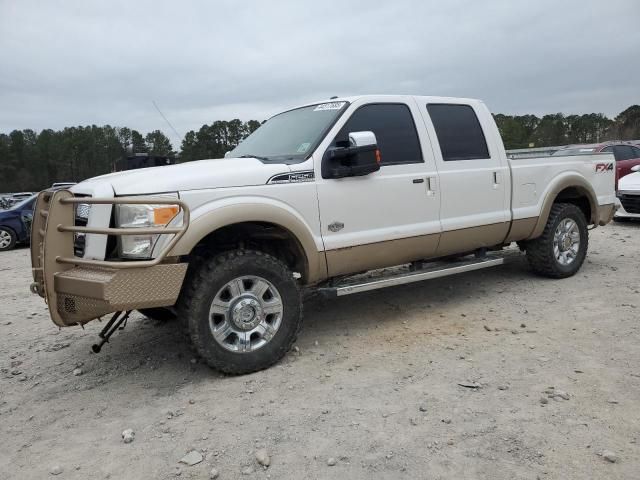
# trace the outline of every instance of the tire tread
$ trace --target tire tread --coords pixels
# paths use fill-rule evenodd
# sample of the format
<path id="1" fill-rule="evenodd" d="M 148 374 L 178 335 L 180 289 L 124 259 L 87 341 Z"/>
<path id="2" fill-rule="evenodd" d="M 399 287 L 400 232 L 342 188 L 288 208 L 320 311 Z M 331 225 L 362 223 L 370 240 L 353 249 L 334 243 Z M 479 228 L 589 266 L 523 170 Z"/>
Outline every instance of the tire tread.
<path id="1" fill-rule="evenodd" d="M 586 220 L 582 211 L 576 205 L 569 203 L 555 203 L 552 207 L 546 224 L 543 232 L 541 236 L 528 242 L 526 248 L 526 255 L 530 268 L 537 274 L 551 278 L 565 278 L 575 274 L 580 268 L 586 257 L 586 252 L 588 248 L 588 230 L 583 240 L 581 237 L 581 248 L 584 252 L 584 255 L 579 255 L 573 270 L 569 272 L 565 271 L 559 269 L 555 258 L 553 255 L 553 241 L 556 225 L 556 220 L 565 216 L 570 213 L 576 213 L 586 230 Z"/>
<path id="2" fill-rule="evenodd" d="M 258 250 L 239 249 L 216 254 L 208 258 L 202 256 L 196 257 L 201 264 L 194 269 L 187 279 L 178 306 L 179 317 L 186 319 L 191 340 L 199 354 L 203 357 L 209 366 L 224 373 L 234 375 L 244 374 L 266 369 L 280 360 L 290 349 L 295 341 L 302 327 L 302 306 L 300 290 L 298 284 L 294 281 L 299 304 L 300 314 L 296 326 L 294 334 L 278 349 L 278 353 L 257 365 L 244 362 L 230 363 L 214 356 L 207 347 L 208 338 L 204 337 L 197 328 L 198 317 L 193 314 L 193 306 L 206 302 L 207 291 L 201 286 L 216 275 L 220 276 L 227 272 L 231 272 L 238 260 L 242 257 L 248 255 L 255 255 L 263 267 L 267 268 L 283 278 L 292 278 L 292 274 L 282 261 L 273 256 Z M 243 357 L 238 355 L 239 360 Z"/>

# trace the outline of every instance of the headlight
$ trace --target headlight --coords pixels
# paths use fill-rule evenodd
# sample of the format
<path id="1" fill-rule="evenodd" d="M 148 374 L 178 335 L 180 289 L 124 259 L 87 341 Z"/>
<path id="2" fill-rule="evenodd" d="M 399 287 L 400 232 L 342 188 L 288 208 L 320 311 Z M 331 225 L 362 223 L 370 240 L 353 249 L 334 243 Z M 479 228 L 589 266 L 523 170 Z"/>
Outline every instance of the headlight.
<path id="1" fill-rule="evenodd" d="M 178 205 L 161 205 L 147 204 L 143 205 L 131 204 L 118 204 L 116 210 L 116 223 L 119 228 L 141 228 L 164 227 L 177 215 L 180 209 Z M 123 235 L 119 236 L 119 253 L 121 257 L 128 258 L 146 259 L 150 258 L 154 246 L 160 234 L 156 234 L 150 235 L 146 234 L 144 235 Z"/>

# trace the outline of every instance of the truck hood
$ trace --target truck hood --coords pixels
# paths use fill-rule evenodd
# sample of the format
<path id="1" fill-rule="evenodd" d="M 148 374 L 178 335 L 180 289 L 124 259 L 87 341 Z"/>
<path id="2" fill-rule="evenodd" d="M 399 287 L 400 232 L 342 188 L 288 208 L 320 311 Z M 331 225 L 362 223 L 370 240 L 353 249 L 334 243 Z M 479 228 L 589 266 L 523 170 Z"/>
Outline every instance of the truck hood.
<path id="1" fill-rule="evenodd" d="M 618 190 L 636 190 L 640 191 L 640 172 L 634 172 L 623 177 L 619 180 L 618 185 Z"/>
<path id="2" fill-rule="evenodd" d="M 284 164 L 266 164 L 254 158 L 223 158 L 188 162 L 174 165 L 139 169 L 108 174 L 92 178 L 75 185 L 70 189 L 75 193 L 91 193 L 95 191 L 105 192 L 105 186 L 109 185 L 116 196 L 163 193 L 203 189 L 259 185 L 266 184 L 270 177 L 279 173 L 289 173 L 290 167 Z"/>

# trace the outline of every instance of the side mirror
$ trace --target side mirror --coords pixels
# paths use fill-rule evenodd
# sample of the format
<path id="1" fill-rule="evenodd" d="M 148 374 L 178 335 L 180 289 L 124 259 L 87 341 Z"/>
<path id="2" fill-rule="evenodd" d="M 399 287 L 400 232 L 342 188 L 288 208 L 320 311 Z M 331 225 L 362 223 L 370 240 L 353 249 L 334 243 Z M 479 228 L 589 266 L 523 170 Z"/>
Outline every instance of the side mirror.
<path id="1" fill-rule="evenodd" d="M 631 168 L 632 173 L 633 172 L 640 172 L 640 165 L 636 165 Z"/>
<path id="2" fill-rule="evenodd" d="M 231 151 L 227 151 L 226 153 L 225 151 L 224 158 L 229 158 L 230 156 Z"/>
<path id="3" fill-rule="evenodd" d="M 377 146 L 377 141 L 374 133 L 370 131 L 349 132 L 349 145 L 330 149 L 326 151 L 323 157 L 321 170 L 322 176 L 324 179 L 367 175 L 380 169 L 381 156 Z"/>

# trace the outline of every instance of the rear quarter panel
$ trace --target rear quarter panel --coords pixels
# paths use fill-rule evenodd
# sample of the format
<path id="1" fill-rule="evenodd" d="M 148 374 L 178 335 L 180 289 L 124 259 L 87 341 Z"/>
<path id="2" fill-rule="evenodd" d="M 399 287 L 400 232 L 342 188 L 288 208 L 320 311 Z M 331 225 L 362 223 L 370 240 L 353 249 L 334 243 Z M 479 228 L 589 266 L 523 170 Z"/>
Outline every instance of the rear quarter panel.
<path id="1" fill-rule="evenodd" d="M 613 155 L 609 153 L 600 153 L 585 155 L 536 157 L 528 158 L 510 159 L 512 182 L 512 214 L 514 220 L 541 216 L 548 197 L 556 191 L 559 186 L 565 183 L 569 184 L 580 179 L 592 189 L 598 205 L 609 205 L 615 203 L 615 163 Z"/>

